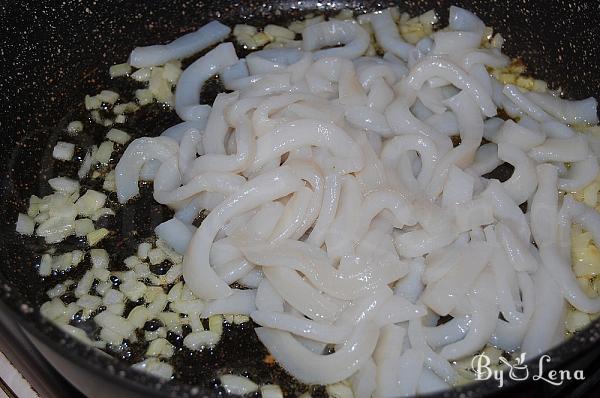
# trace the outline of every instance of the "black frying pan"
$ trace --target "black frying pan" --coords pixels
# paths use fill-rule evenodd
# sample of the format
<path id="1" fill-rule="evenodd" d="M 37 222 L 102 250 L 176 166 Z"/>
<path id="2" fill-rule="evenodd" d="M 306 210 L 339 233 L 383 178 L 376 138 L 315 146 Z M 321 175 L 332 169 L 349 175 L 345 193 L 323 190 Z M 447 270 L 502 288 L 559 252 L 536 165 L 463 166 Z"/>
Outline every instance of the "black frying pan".
<path id="1" fill-rule="evenodd" d="M 2 102 L 0 153 L 0 273 L 1 320 L 5 325 L 18 323 L 46 358 L 69 380 L 88 396 L 220 396 L 223 392 L 214 379 L 220 370 L 249 375 L 256 382 L 280 384 L 291 397 L 306 390 L 276 366 L 265 364 L 266 350 L 259 344 L 251 326 L 233 326 L 213 352 L 193 353 L 183 350 L 177 356 L 179 381 L 165 383 L 130 369 L 128 364 L 139 360 L 139 348 L 132 344 L 119 360 L 99 353 L 66 336 L 39 315 L 37 308 L 46 300 L 45 291 L 57 282 L 56 278 L 40 279 L 34 266 L 46 248 L 40 240 L 19 237 L 13 230 L 17 212 L 26 210 L 29 195 L 48 193 L 46 179 L 55 173 L 73 172 L 62 164 L 58 170 L 51 160 L 51 149 L 62 133 L 67 122 L 83 115 L 82 96 L 113 87 L 125 93 L 124 84 L 109 80 L 107 70 L 111 64 L 123 62 L 133 47 L 168 41 L 215 18 L 232 25 L 244 19 L 258 25 L 268 22 L 283 23 L 315 9 L 326 13 L 348 7 L 363 11 L 388 6 L 374 1 L 327 2 L 286 0 L 277 2 L 227 1 L 210 2 L 171 0 L 149 2 L 120 0 L 97 2 L 61 1 L 4 4 L 0 10 L 1 67 L 0 90 Z M 597 21 L 600 11 L 600 2 L 596 1 L 435 1 L 414 0 L 399 3 L 401 9 L 415 15 L 434 7 L 443 15 L 451 4 L 461 5 L 475 12 L 507 39 L 506 51 L 509 55 L 522 57 L 532 74 L 562 88 L 566 95 L 575 98 L 600 95 L 600 26 Z M 112 237 L 106 241 L 117 258 L 127 255 L 139 240 L 150 235 L 153 227 L 169 215 L 169 210 L 143 197 L 106 224 L 127 238 Z M 550 353 L 553 363 L 545 368 L 573 369 L 596 362 L 600 355 L 596 343 L 600 336 L 600 322 L 596 322 Z M 156 105 L 130 119 L 126 129 L 140 135 L 155 135 L 177 120 L 174 112 L 167 116 Z M 491 380 L 444 393 L 448 396 L 477 396 L 497 393 L 497 383 Z M 502 392 L 526 396 L 545 393 L 548 386 L 509 382 Z M 97 128 L 78 142 L 83 147 L 99 140 L 105 130 Z M 312 388 L 313 396 L 324 396 L 323 388 Z M 530 366 L 530 372 L 538 373 L 535 359 Z M 69 277 L 82 273 L 84 266 L 80 266 Z M 211 99 L 211 89 L 203 94 L 207 101 Z M 77 247 L 82 242 L 72 241 L 70 245 Z"/>

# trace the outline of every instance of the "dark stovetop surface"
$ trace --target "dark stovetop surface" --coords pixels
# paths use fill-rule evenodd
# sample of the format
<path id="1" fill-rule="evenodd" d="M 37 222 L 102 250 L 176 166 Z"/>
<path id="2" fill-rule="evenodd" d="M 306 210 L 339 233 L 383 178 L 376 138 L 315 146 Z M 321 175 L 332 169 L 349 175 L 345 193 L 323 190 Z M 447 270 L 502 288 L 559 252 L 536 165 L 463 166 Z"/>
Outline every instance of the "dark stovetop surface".
<path id="1" fill-rule="evenodd" d="M 19 371 L 41 398 L 86 398 L 78 391 L 51 366 L 28 341 L 22 332 L 19 326 L 13 323 L 0 322 L 0 350 L 12 364 Z M 0 318 L 5 317 L 1 313 Z M 17 397 L 20 398 L 29 398 L 27 397 Z"/>
<path id="2" fill-rule="evenodd" d="M 53 368 L 37 351 L 29 342 L 18 325 L 4 322 L 0 322 L 0 350 L 21 373 L 28 381 L 41 398 L 85 398 L 85 396 L 76 389 Z M 535 383 L 524 389 L 506 391 L 495 396 L 510 396 L 514 398 L 523 397 L 534 398 L 559 397 L 588 398 L 600 396 L 600 357 L 591 355 L 580 359 L 576 368 L 583 369 L 586 377 L 584 382 L 578 382 L 566 383 L 559 388 L 541 382 Z M 4 314 L 0 314 L 0 318 L 4 318 Z"/>

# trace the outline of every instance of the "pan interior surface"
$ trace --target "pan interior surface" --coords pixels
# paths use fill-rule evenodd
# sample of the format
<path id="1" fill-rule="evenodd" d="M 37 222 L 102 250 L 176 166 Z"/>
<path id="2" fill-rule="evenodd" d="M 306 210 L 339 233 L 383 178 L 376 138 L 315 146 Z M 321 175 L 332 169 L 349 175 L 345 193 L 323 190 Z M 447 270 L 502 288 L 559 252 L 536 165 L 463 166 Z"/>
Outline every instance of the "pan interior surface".
<path id="1" fill-rule="evenodd" d="M 54 278 L 39 278 L 35 264 L 48 248 L 41 240 L 19 236 L 14 230 L 17 213 L 25 211 L 29 195 L 49 194 L 48 177 L 74 171 L 52 161 L 52 147 L 63 137 L 67 122 L 84 117 L 83 96 L 108 89 L 131 94 L 134 87 L 124 87 L 111 80 L 107 72 L 110 65 L 125 61 L 133 46 L 167 42 L 213 19 L 231 25 L 245 21 L 257 25 L 269 23 L 285 24 L 311 11 L 330 13 L 349 7 L 361 12 L 385 7 L 389 4 L 369 1 L 321 3 L 317 1 L 260 3 L 250 2 L 207 2 L 179 1 L 148 3 L 128 1 L 111 1 L 93 4 L 50 1 L 46 3 L 4 7 L 4 23 L 1 90 L 3 110 L 0 125 L 2 129 L 0 179 L 2 210 L 0 257 L 0 290 L 3 306 L 30 331 L 69 358 L 97 370 L 101 374 L 140 389 L 167 395 L 186 396 L 205 389 L 210 395 L 223 393 L 214 379 L 218 371 L 245 374 L 262 383 L 278 383 L 290 394 L 298 395 L 307 389 L 265 359 L 268 353 L 259 343 L 250 325 L 231 327 L 218 347 L 210 353 L 182 353 L 180 360 L 181 383 L 161 383 L 152 377 L 130 370 L 127 364 L 135 362 L 139 355 L 134 346 L 120 354 L 122 361 L 108 358 L 66 336 L 52 324 L 43 320 L 37 309 L 47 299 L 45 292 L 58 282 Z M 533 76 L 545 80 L 571 98 L 600 97 L 600 47 L 594 40 L 600 33 L 596 18 L 600 11 L 600 5 L 593 1 L 529 2 L 517 5 L 507 0 L 492 3 L 485 1 L 406 1 L 398 4 L 401 10 L 415 16 L 434 7 L 444 17 L 450 5 L 462 6 L 474 12 L 505 37 L 508 55 L 522 58 Z M 114 253 L 116 263 L 132 253 L 140 240 L 150 237 L 155 226 L 170 216 L 170 210 L 154 202 L 148 194 L 125 208 L 105 226 L 119 231 L 121 235 L 107 240 L 109 252 Z M 167 112 L 158 105 L 153 105 L 129 118 L 124 128 L 138 136 L 157 135 L 178 120 L 174 112 Z M 552 352 L 553 362 L 562 363 L 588 349 L 598 337 L 600 328 L 598 322 Z M 98 126 L 79 136 L 77 146 L 86 147 L 101 140 L 106 129 Z M 492 392 L 495 386 L 494 382 L 460 388 L 448 394 Z M 72 279 L 82 275 L 84 266 L 67 275 Z M 74 248 L 82 247 L 84 242 L 73 240 L 66 243 Z M 314 397 L 327 395 L 321 387 L 312 391 Z M 207 91 L 204 99 L 212 101 Z M 195 390 L 189 384 L 201 386 Z"/>

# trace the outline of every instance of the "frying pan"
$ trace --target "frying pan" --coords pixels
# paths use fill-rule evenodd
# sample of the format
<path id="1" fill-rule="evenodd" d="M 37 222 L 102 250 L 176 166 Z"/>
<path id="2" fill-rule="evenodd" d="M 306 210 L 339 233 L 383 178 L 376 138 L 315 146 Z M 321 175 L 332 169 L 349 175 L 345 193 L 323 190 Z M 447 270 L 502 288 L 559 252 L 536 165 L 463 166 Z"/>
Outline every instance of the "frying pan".
<path id="1" fill-rule="evenodd" d="M 133 346 L 116 359 L 89 348 L 66 335 L 41 317 L 37 309 L 46 300 L 45 291 L 58 281 L 52 278 L 40 279 L 35 268 L 36 261 L 46 248 L 40 240 L 18 236 L 13 229 L 17 213 L 25 211 L 30 194 L 48 194 L 47 178 L 54 173 L 72 171 L 51 161 L 51 149 L 69 121 L 83 114 L 82 102 L 84 94 L 94 94 L 105 88 L 117 87 L 124 93 L 126 87 L 110 80 L 107 71 L 111 64 L 124 62 L 132 47 L 169 41 L 215 18 L 231 25 L 247 20 L 254 24 L 283 23 L 314 10 L 329 13 L 347 7 L 363 11 L 389 6 L 375 1 L 279 1 L 275 2 L 166 0 L 149 2 L 120 0 L 93 2 L 48 0 L 43 2 L 9 3 L 0 9 L 1 64 L 0 93 L 2 100 L 0 152 L 0 319 L 5 326 L 18 327 L 57 370 L 86 395 L 94 397 L 123 396 L 223 396 L 223 390 L 215 379 L 218 370 L 248 375 L 257 382 L 280 384 L 291 397 L 306 390 L 277 367 L 264 363 L 265 350 L 259 343 L 250 325 L 232 327 L 217 348 L 209 353 L 181 352 L 177 357 L 182 382 L 164 382 L 128 368 L 138 354 Z M 402 10 L 416 15 L 434 7 L 443 17 L 452 3 L 470 9 L 506 38 L 506 53 L 523 58 L 533 76 L 549 81 L 554 88 L 561 87 L 567 97 L 580 98 L 600 95 L 600 26 L 597 21 L 600 10 L 599 1 L 488 1 L 439 1 L 409 0 L 398 4 Z M 152 201 L 142 199 L 123 210 L 109 226 L 129 237 L 108 239 L 109 252 L 123 255 L 170 213 Z M 600 322 L 596 321 L 587 328 L 549 353 L 553 361 L 545 368 L 576 369 L 599 359 Z M 155 135 L 176 121 L 174 113 L 166 114 L 156 106 L 129 121 L 131 130 L 140 135 Z M 444 392 L 443 396 L 478 396 L 498 393 L 497 381 L 490 380 Z M 526 396 L 544 393 L 548 387 L 539 384 L 507 382 L 502 392 Z M 86 147 L 102 136 L 103 129 L 90 128 L 78 144 Z M 530 362 L 530 373 L 537 373 L 537 359 Z M 313 396 L 324 396 L 323 388 L 313 388 Z M 84 270 L 80 265 L 71 277 Z M 208 89 L 204 99 L 210 100 L 211 93 Z"/>

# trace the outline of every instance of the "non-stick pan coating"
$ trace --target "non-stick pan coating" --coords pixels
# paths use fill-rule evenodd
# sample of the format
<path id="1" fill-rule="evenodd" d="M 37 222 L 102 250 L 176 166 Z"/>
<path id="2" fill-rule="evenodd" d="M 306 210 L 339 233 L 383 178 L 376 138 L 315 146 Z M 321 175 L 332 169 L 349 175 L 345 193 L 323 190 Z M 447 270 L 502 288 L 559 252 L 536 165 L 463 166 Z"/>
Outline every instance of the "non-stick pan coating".
<path id="1" fill-rule="evenodd" d="M 246 20 L 258 25 L 270 22 L 283 23 L 316 9 L 331 13 L 347 6 L 362 11 L 389 5 L 372 1 L 354 2 L 281 1 L 269 3 L 245 1 L 119 1 L 81 2 L 61 0 L 4 5 L 0 11 L 1 46 L 0 93 L 2 104 L 0 151 L 0 292 L 4 307 L 32 333 L 67 358 L 97 371 L 99 376 L 117 383 L 124 383 L 135 390 L 182 396 L 220 392 L 211 379 L 215 369 L 230 369 L 249 374 L 257 382 L 283 382 L 288 392 L 295 393 L 304 387 L 294 385 L 289 377 L 262 361 L 267 352 L 258 344 L 250 326 L 234 327 L 210 358 L 202 354 L 192 354 L 180 367 L 183 379 L 191 383 L 207 386 L 206 390 L 172 382 L 166 384 L 128 369 L 127 363 L 105 357 L 65 336 L 52 325 L 42 319 L 36 309 L 46 299 L 45 292 L 55 281 L 41 281 L 34 266 L 37 257 L 46 247 L 37 240 L 21 238 L 13 231 L 17 213 L 26 210 L 28 196 L 48 192 L 46 180 L 52 172 L 51 147 L 71 118 L 83 113 L 82 96 L 115 86 L 106 72 L 111 64 L 124 62 L 133 46 L 169 41 L 212 19 L 218 19 L 231 25 Z M 415 15 L 432 8 L 444 15 L 451 4 L 463 6 L 475 12 L 505 37 L 508 55 L 522 57 L 532 74 L 562 88 L 567 96 L 577 98 L 600 95 L 599 36 L 600 2 L 594 1 L 410 1 L 398 3 L 401 9 Z M 148 200 L 142 200 L 119 216 L 110 226 L 136 234 L 130 239 L 112 239 L 113 252 L 124 253 L 168 214 L 166 209 Z M 600 323 L 596 323 L 573 339 L 552 352 L 553 362 L 565 369 L 574 356 L 591 351 L 600 333 Z M 177 120 L 173 113 L 169 116 L 156 107 L 145 112 L 161 112 L 160 123 L 149 123 L 139 116 L 134 128 L 139 134 L 154 135 Z M 477 394 L 494 392 L 494 381 L 454 391 Z M 98 140 L 105 129 L 98 129 L 95 133 Z"/>

